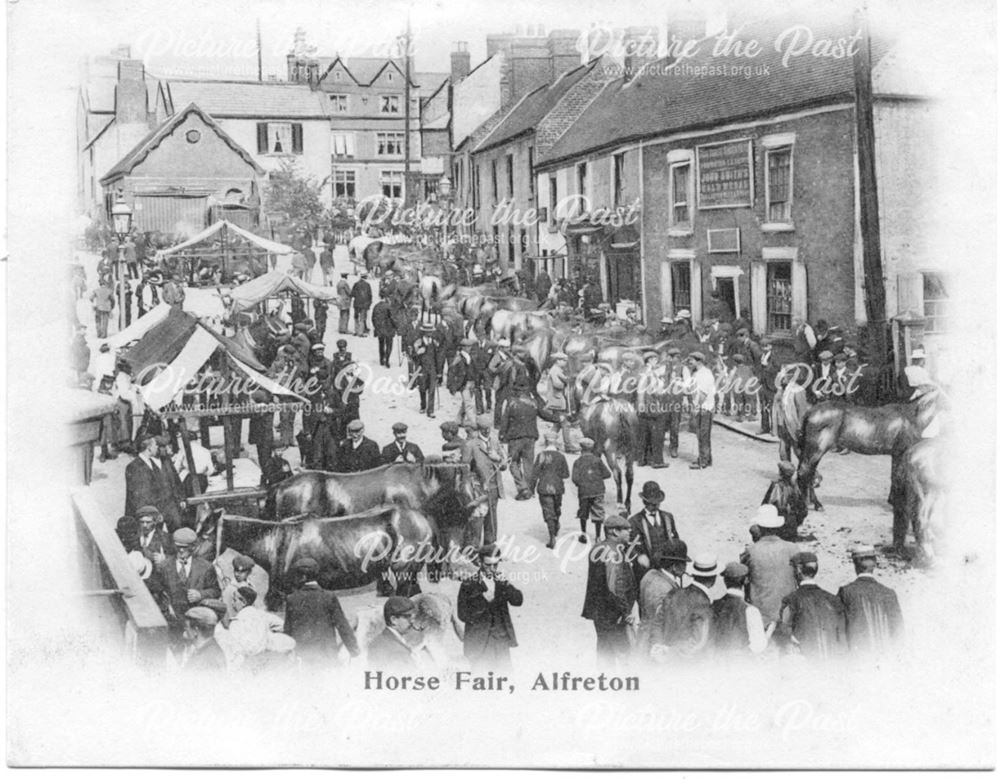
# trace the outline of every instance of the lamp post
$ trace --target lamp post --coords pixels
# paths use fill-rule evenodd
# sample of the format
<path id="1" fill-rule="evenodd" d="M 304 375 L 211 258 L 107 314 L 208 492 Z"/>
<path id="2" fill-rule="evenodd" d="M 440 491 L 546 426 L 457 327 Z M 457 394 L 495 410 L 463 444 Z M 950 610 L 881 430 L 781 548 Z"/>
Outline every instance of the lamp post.
<path id="1" fill-rule="evenodd" d="M 447 243 L 448 221 L 450 217 L 451 203 L 451 180 L 445 173 L 439 181 L 438 193 L 440 197 L 439 199 L 445 212 L 445 216 L 442 227 L 443 232 L 442 237 L 442 249 L 447 257 Z"/>
<path id="2" fill-rule="evenodd" d="M 133 209 L 125 202 L 123 191 L 119 188 L 116 200 L 111 210 L 113 227 L 118 239 L 118 256 L 117 260 L 119 319 L 119 331 L 125 328 L 125 296 L 126 273 L 124 265 L 124 242 L 130 231 L 133 214 Z"/>

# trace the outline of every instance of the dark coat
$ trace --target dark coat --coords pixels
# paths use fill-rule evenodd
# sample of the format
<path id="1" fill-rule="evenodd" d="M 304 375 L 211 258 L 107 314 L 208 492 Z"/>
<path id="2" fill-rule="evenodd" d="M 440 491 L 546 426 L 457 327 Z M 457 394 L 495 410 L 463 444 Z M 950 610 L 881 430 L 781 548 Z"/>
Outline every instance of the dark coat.
<path id="1" fill-rule="evenodd" d="M 396 635 L 386 628 L 372 641 L 367 650 L 368 665 L 375 669 L 398 668 L 416 668 L 417 664 L 409 647 L 402 642 Z"/>
<path id="2" fill-rule="evenodd" d="M 881 652 L 891 648 L 903 638 L 903 621 L 898 599 L 895 592 L 868 575 L 861 575 L 853 582 L 840 588 L 837 596 L 845 608 L 846 636 L 851 652 Z"/>
<path id="3" fill-rule="evenodd" d="M 631 567 L 626 561 L 626 545 L 622 542 L 605 539 L 594 546 L 589 555 L 585 599 L 582 614 L 583 618 L 594 621 L 598 628 L 610 628 L 621 624 L 631 611 L 636 599 L 637 590 Z"/>
<path id="4" fill-rule="evenodd" d="M 191 557 L 190 572 L 186 581 L 182 580 L 177 569 L 178 563 L 176 556 L 169 556 L 155 569 L 161 579 L 165 592 L 176 618 L 181 618 L 187 609 L 198 604 L 189 602 L 187 596 L 188 590 L 193 589 L 199 592 L 202 600 L 220 598 L 221 591 L 213 565 L 200 557 Z"/>
<path id="5" fill-rule="evenodd" d="M 274 435 L 273 431 L 274 415 L 273 411 L 267 413 L 251 414 L 249 418 L 248 433 L 248 444 L 255 445 L 261 444 L 270 446 L 273 442 Z"/>
<path id="6" fill-rule="evenodd" d="M 336 633 L 353 657 L 360 653 L 355 634 L 346 617 L 335 593 L 321 588 L 317 583 L 310 582 L 286 597 L 286 604 L 284 632 L 296 640 L 296 649 L 300 654 L 334 656 L 338 649 Z"/>
<path id="7" fill-rule="evenodd" d="M 449 365 L 446 385 L 448 390 L 453 394 L 459 392 L 466 387 L 467 384 L 475 382 L 476 370 L 472 360 L 472 356 L 470 353 L 468 359 L 460 352 Z"/>
<path id="8" fill-rule="evenodd" d="M 558 451 L 550 450 L 543 450 L 536 457 L 529 482 L 530 489 L 540 495 L 562 495 L 565 491 L 564 480 L 569 477 L 569 468 L 564 455 Z"/>
<path id="9" fill-rule="evenodd" d="M 633 544 L 637 554 L 646 554 L 650 559 L 651 564 L 655 563 L 653 552 L 653 539 L 650 533 L 650 529 L 644 519 L 644 512 L 639 512 L 628 519 L 630 530 L 629 541 Z M 658 513 L 662 523 L 666 539 L 680 539 L 673 514 L 659 509 Z"/>
<path id="10" fill-rule="evenodd" d="M 204 644 L 189 655 L 184 666 L 184 672 L 205 672 L 214 673 L 225 672 L 227 668 L 225 654 L 215 639 L 211 638 Z"/>
<path id="11" fill-rule="evenodd" d="M 308 468 L 326 471 L 334 471 L 338 463 L 338 449 L 336 425 L 338 421 L 331 415 L 324 415 L 317 425 L 313 428 Z"/>
<path id="12" fill-rule="evenodd" d="M 539 435 L 537 426 L 538 412 L 535 403 L 529 398 L 521 396 L 513 396 L 505 403 L 502 413 L 498 432 L 500 442 L 506 442 L 518 439 L 537 439 Z"/>
<path id="13" fill-rule="evenodd" d="M 545 271 L 541 271 L 537 276 L 535 282 L 535 290 L 539 300 L 544 300 L 548 295 L 553 281 Z"/>
<path id="14" fill-rule="evenodd" d="M 365 309 L 370 307 L 372 303 L 372 290 L 370 285 L 365 279 L 360 279 L 354 285 L 351 290 L 351 296 L 355 310 Z"/>
<path id="15" fill-rule="evenodd" d="M 741 652 L 746 650 L 749 645 L 749 632 L 746 616 L 748 605 L 743 598 L 728 593 L 712 604 L 713 612 L 713 628 L 715 648 L 721 651 L 730 652 Z"/>
<path id="16" fill-rule="evenodd" d="M 140 534 L 139 541 L 139 549 L 145 557 L 152 561 L 155 554 L 161 553 L 166 556 L 170 556 L 174 554 L 174 546 L 170 535 L 164 532 L 161 528 L 155 529 L 147 546 L 141 546 L 142 538 Z"/>
<path id="17" fill-rule="evenodd" d="M 336 472 L 347 473 L 363 471 L 378 467 L 382 464 L 381 453 L 377 444 L 367 437 L 363 437 L 359 446 L 354 448 L 353 443 L 349 438 L 340 442 Z"/>
<path id="18" fill-rule="evenodd" d="M 693 585 L 669 592 L 663 604 L 663 612 L 665 632 L 664 640 L 667 646 L 675 648 L 684 656 L 694 656 L 704 654 L 712 648 L 712 628 L 714 615 L 710 599 L 701 589 Z"/>
<path id="19" fill-rule="evenodd" d="M 603 496 L 605 489 L 604 480 L 612 476 L 604 461 L 592 453 L 587 452 L 580 455 L 574 464 L 572 470 L 572 480 L 578 489 L 579 498 L 585 498 Z"/>
<path id="20" fill-rule="evenodd" d="M 414 343 L 412 348 L 414 361 L 421 370 L 421 375 L 428 377 L 438 377 L 440 374 L 439 370 L 440 360 L 444 358 L 438 354 L 441 348 L 437 340 L 433 339 L 429 342 L 423 338 L 424 334 L 420 334 L 420 337 Z"/>
<path id="21" fill-rule="evenodd" d="M 139 508 L 148 505 L 156 506 L 163 516 L 167 527 L 171 531 L 180 527 L 182 519 L 179 502 L 184 494 L 180 480 L 169 457 L 160 457 L 161 468 L 155 471 L 139 457 L 135 457 L 126 467 L 125 473 L 126 487 L 126 498 L 124 512 L 125 516 L 135 516 Z"/>
<path id="22" fill-rule="evenodd" d="M 424 462 L 424 456 L 420 448 L 414 443 L 407 441 L 404 446 L 402 453 L 395 442 L 389 444 L 382 449 L 381 456 L 383 464 L 389 464 L 397 462 L 416 463 L 420 463 Z"/>
<path id="23" fill-rule="evenodd" d="M 372 308 L 371 315 L 372 326 L 375 336 L 380 337 L 394 337 L 396 332 L 392 319 L 390 306 L 385 299 L 381 300 Z"/>
<path id="24" fill-rule="evenodd" d="M 510 615 L 508 605 L 519 607 L 523 602 L 523 594 L 509 582 L 496 582 L 494 597 L 492 601 L 488 601 L 483 595 L 487 586 L 477 579 L 466 579 L 460 586 L 457 603 L 458 618 L 465 623 L 464 646 L 464 655 L 471 659 L 476 658 L 484 652 L 491 635 L 504 634 L 500 640 L 505 641 L 507 647 L 517 647 L 517 641 Z"/>
<path id="25" fill-rule="evenodd" d="M 842 654 L 847 650 L 846 635 L 845 609 L 840 599 L 813 583 L 803 584 L 782 600 L 778 633 L 787 645 L 793 638 L 803 655 L 823 659 Z"/>

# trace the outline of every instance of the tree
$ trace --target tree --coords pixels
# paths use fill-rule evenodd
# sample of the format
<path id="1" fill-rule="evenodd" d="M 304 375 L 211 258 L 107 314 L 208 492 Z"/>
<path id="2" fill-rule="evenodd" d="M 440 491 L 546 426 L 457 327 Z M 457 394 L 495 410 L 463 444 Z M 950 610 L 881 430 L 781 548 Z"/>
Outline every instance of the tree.
<path id="1" fill-rule="evenodd" d="M 320 199 L 320 193 L 323 185 L 315 180 L 312 176 L 299 174 L 294 161 L 283 160 L 278 170 L 270 173 L 269 178 L 264 187 L 264 210 L 268 214 L 279 219 L 283 227 L 293 234 L 303 234 L 314 235 L 317 229 L 325 223 L 323 206 Z"/>

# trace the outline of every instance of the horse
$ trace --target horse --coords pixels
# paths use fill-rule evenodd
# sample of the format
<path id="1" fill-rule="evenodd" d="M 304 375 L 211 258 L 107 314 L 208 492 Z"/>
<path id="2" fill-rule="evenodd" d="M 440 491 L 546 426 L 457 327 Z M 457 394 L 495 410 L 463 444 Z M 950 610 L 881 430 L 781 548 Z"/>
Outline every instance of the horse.
<path id="1" fill-rule="evenodd" d="M 298 516 L 278 522 L 213 512 L 205 527 L 205 533 L 216 532 L 213 522 L 221 522 L 220 547 L 233 549 L 252 558 L 269 573 L 272 591 L 267 595 L 269 606 L 278 603 L 291 584 L 289 575 L 298 559 L 308 557 L 319 563 L 318 583 L 328 589 L 339 590 L 355 588 L 377 583 L 380 594 L 390 593 L 389 573 L 395 577 L 395 594 L 410 595 L 421 591 L 416 577 L 425 564 L 436 565 L 441 557 L 437 523 L 422 512 L 399 505 L 383 505 L 358 513 L 337 517 Z"/>
<path id="2" fill-rule="evenodd" d="M 634 467 L 638 419 L 636 410 L 631 401 L 594 392 L 609 371 L 606 366 L 594 364 L 584 368 L 575 384 L 576 407 L 581 409 L 578 419 L 582 434 L 594 441 L 594 452 L 599 458 L 603 456 L 615 480 L 617 503 L 625 505 L 627 513 L 631 511 L 631 497 L 634 478 Z M 626 484 L 623 496 L 622 474 L 619 459 L 624 461 L 624 476 Z"/>
<path id="3" fill-rule="evenodd" d="M 948 487 L 945 468 L 947 446 L 942 438 L 924 438 L 906 449 L 902 465 L 904 512 L 906 525 L 902 532 L 908 527 L 912 527 L 919 557 L 922 562 L 929 565 L 933 563 L 935 556 L 934 543 L 940 535 L 942 520 L 945 514 L 945 499 Z"/>
<path id="4" fill-rule="evenodd" d="M 265 502 L 264 516 L 271 520 L 279 520 L 285 517 L 308 514 L 327 517 L 341 516 L 367 510 L 379 505 L 394 504 L 425 512 L 437 518 L 444 526 L 463 525 L 470 514 L 475 496 L 468 466 L 454 463 L 428 462 L 423 464 L 395 463 L 360 472 L 339 474 L 322 471 L 303 471 L 275 485 L 269 492 Z"/>
<path id="5" fill-rule="evenodd" d="M 494 338 L 504 337 L 513 339 L 519 336 L 525 335 L 537 330 L 550 327 L 552 323 L 550 316 L 544 312 L 526 311 L 515 311 L 504 309 L 497 309 L 489 319 L 488 327 Z"/>
<path id="6" fill-rule="evenodd" d="M 804 416 L 799 436 L 800 459 L 797 474 L 800 488 L 805 494 L 812 483 L 820 460 L 830 449 L 843 447 L 855 452 L 868 455 L 887 454 L 892 456 L 891 483 L 889 497 L 894 512 L 893 544 L 897 551 L 904 550 L 906 519 L 902 496 L 903 475 L 902 464 L 906 450 L 921 440 L 921 434 L 932 420 L 942 399 L 941 391 L 936 388 L 929 388 L 912 401 L 873 407 L 858 406 L 842 401 L 824 401 L 810 408 Z"/>

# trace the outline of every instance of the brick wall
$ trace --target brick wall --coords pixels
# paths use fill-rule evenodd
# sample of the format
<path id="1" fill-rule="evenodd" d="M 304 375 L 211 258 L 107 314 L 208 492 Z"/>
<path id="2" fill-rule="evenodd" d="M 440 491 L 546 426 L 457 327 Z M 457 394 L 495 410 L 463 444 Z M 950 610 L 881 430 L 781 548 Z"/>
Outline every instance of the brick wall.
<path id="1" fill-rule="evenodd" d="M 743 273 L 737 279 L 741 309 L 752 307 L 750 262 L 762 259 L 764 248 L 798 248 L 798 258 L 806 268 L 806 314 L 810 322 L 820 318 L 846 326 L 853 325 L 855 292 L 854 251 L 855 225 L 854 200 L 853 112 L 846 109 L 761 125 L 749 129 L 645 146 L 643 161 L 644 191 L 643 197 L 644 275 L 646 288 L 645 315 L 647 322 L 657 322 L 670 305 L 662 299 L 661 279 L 662 265 L 671 250 L 692 250 L 701 274 L 702 301 L 707 301 L 712 287 L 712 266 L 739 266 Z M 701 210 L 692 202 L 692 231 L 690 237 L 669 236 L 669 165 L 667 157 L 671 150 L 694 150 L 699 144 L 746 138 L 753 140 L 754 207 Z M 794 133 L 792 222 L 795 230 L 788 232 L 765 232 L 765 150 L 760 141 L 764 135 Z M 740 253 L 707 254 L 707 229 L 740 228 Z"/>

